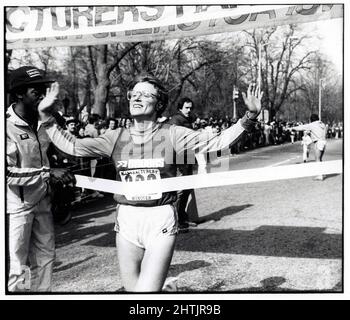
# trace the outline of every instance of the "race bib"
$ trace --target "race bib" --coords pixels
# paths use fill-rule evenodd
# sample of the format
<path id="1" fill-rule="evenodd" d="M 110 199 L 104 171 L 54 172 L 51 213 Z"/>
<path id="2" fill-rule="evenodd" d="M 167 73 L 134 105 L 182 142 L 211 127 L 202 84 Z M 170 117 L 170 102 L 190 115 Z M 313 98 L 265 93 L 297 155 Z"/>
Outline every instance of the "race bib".
<path id="1" fill-rule="evenodd" d="M 143 181 L 156 180 L 160 180 L 161 178 L 159 169 L 151 169 L 145 168 L 147 169 L 137 169 L 122 171 L 119 172 L 122 182 L 132 182 Z M 162 198 L 162 193 L 157 193 L 147 192 L 140 194 L 136 194 L 131 191 L 127 194 L 125 194 L 126 199 L 130 201 L 135 201 L 156 200 Z"/>

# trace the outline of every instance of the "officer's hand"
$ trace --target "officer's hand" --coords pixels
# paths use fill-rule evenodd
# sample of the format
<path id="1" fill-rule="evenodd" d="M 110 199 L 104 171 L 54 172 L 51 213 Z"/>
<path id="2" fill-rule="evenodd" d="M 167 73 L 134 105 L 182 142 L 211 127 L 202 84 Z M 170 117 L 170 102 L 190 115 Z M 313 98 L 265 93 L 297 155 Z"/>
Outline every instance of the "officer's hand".
<path id="1" fill-rule="evenodd" d="M 50 170 L 50 176 L 52 180 L 53 183 L 58 183 L 58 182 L 62 183 L 63 186 L 71 184 L 71 185 L 75 185 L 76 181 L 75 177 L 74 176 L 69 170 L 60 168 L 55 168 Z"/>
<path id="2" fill-rule="evenodd" d="M 243 91 L 242 93 L 243 99 L 250 112 L 255 114 L 257 117 L 260 112 L 261 110 L 261 99 L 263 95 L 263 92 L 261 92 L 259 87 L 255 88 L 255 84 L 250 83 L 246 95 Z"/>
<path id="3" fill-rule="evenodd" d="M 59 86 L 58 82 L 54 82 L 51 86 L 47 88 L 45 97 L 42 99 L 38 106 L 38 109 L 40 113 L 44 113 L 45 114 L 49 113 L 53 113 L 53 109 L 54 104 L 57 99 L 59 92 Z"/>

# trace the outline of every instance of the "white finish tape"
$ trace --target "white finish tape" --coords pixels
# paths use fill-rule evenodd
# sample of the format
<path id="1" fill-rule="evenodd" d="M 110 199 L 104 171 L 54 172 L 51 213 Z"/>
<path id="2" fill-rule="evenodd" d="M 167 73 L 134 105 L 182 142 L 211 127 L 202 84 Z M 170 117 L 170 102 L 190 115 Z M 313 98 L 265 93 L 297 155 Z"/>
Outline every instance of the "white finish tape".
<path id="1" fill-rule="evenodd" d="M 133 182 L 121 182 L 105 179 L 88 177 L 79 175 L 75 175 L 77 182 L 76 187 L 91 189 L 99 191 L 126 195 L 134 195 L 145 194 L 145 192 L 167 192 L 188 189 L 192 189 L 230 185 L 289 179 L 328 174 L 342 173 L 342 160 L 336 160 L 334 161 L 318 162 L 312 163 L 288 165 L 276 167 L 267 167 L 251 169 L 229 171 L 214 173 L 185 176 L 156 180 Z"/>

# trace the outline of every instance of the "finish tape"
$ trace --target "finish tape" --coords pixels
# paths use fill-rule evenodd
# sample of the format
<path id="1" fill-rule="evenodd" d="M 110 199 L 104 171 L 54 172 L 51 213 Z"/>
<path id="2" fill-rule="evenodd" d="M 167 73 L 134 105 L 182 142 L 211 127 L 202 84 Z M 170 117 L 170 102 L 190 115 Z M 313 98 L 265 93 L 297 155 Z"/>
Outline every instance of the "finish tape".
<path id="1" fill-rule="evenodd" d="M 159 193 L 189 189 L 193 189 L 222 186 L 270 181 L 298 178 L 312 176 L 342 173 L 342 160 L 329 161 L 301 164 L 286 165 L 277 167 L 268 167 L 212 173 L 207 173 L 154 180 L 131 182 L 122 182 L 106 179 L 89 177 L 80 175 L 75 175 L 77 188 L 78 187 L 105 192 L 130 196 L 131 195 L 137 196 L 149 193 Z"/>

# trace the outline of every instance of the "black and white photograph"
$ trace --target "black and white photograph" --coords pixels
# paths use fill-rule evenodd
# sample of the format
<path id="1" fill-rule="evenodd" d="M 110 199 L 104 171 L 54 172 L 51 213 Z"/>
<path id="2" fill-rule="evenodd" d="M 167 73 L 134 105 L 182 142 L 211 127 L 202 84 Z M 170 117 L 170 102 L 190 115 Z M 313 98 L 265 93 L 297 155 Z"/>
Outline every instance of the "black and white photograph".
<path id="1" fill-rule="evenodd" d="M 344 56 L 345 38 L 344 3 L 282 2 L 278 3 L 178 2 L 164 3 L 147 1 L 127 4 L 107 1 L 78 4 L 57 1 L 5 2 L 3 8 L 3 93 L 4 215 L 2 220 L 4 269 L 2 289 L 6 297 L 46 295 L 89 295 L 132 298 L 133 294 L 162 298 L 171 296 L 175 299 L 188 295 L 194 300 L 199 294 L 238 296 L 248 300 L 250 295 L 278 294 L 281 299 L 288 294 L 308 296 L 314 300 L 319 294 L 340 295 L 347 293 L 344 286 L 345 182 L 345 124 Z M 214 305 L 191 310 L 193 316 L 218 312 Z M 148 311 L 138 306 L 129 313 L 141 314 Z"/>

